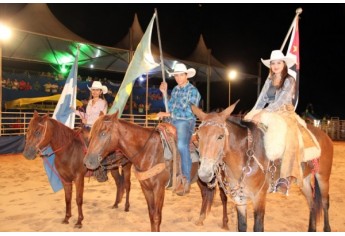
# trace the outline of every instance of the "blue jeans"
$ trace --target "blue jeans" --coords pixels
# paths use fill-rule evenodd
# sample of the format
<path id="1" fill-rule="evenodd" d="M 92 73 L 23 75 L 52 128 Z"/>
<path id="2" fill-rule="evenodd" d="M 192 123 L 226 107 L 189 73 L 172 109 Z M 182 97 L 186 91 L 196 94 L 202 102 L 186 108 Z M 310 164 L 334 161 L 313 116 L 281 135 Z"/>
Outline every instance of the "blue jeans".
<path id="1" fill-rule="evenodd" d="M 173 118 L 172 124 L 176 127 L 177 135 L 177 147 L 181 157 L 181 161 L 182 173 L 187 179 L 190 184 L 191 178 L 191 172 L 192 162 L 190 154 L 190 143 L 191 137 L 194 131 L 195 125 L 195 120 L 174 120 Z"/>

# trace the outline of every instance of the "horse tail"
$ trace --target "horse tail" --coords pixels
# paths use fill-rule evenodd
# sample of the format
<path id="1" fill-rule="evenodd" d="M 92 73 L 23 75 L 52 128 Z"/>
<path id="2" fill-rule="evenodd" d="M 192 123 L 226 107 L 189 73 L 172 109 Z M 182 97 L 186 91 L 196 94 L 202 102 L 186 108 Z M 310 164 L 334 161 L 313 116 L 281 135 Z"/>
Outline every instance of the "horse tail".
<path id="1" fill-rule="evenodd" d="M 323 210 L 322 203 L 322 199 L 320 187 L 317 179 L 315 175 L 313 176 L 315 185 L 314 188 L 314 195 L 313 200 L 314 198 L 313 210 L 316 216 L 316 220 L 319 221 L 320 221 L 322 214 L 322 208 Z"/>

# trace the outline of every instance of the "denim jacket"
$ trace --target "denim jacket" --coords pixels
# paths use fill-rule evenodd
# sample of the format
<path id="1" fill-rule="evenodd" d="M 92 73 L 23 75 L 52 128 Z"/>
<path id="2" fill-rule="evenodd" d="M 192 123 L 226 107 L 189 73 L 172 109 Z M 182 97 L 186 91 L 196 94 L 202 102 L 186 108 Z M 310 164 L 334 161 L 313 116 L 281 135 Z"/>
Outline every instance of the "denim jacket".
<path id="1" fill-rule="evenodd" d="M 271 79 L 267 78 L 261 92 L 257 101 L 253 109 L 264 109 L 269 112 L 274 112 L 279 110 L 282 106 L 287 105 L 292 105 L 292 99 L 294 98 L 295 92 L 295 79 L 291 76 L 289 74 L 287 78 L 286 78 L 282 87 L 276 91 L 275 99 L 273 101 L 269 101 L 267 94 L 267 92 L 272 83 Z M 264 108 L 267 103 L 268 103 L 268 107 Z"/>

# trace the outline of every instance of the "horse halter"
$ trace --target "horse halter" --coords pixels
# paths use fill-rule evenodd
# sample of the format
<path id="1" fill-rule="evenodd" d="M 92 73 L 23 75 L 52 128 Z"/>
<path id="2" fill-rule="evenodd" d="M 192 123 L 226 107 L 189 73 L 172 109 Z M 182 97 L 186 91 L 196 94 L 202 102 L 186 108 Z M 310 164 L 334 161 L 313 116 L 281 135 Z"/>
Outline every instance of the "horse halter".
<path id="1" fill-rule="evenodd" d="M 39 151 L 41 157 L 49 157 L 55 153 L 62 150 L 64 147 L 69 145 L 70 143 L 69 141 L 67 144 L 63 145 L 57 149 L 56 150 L 52 150 L 52 153 L 48 154 L 44 154 L 44 151 L 49 147 L 47 146 L 43 147 L 42 149 L 39 147 L 40 145 L 43 141 L 47 132 L 48 126 L 48 121 L 46 120 L 44 125 L 40 123 L 37 125 L 45 127 L 44 128 L 44 131 L 41 139 L 35 146 L 38 151 Z"/>
<path id="2" fill-rule="evenodd" d="M 43 147 L 43 149 L 42 149 L 39 147 L 40 145 L 43 141 L 45 137 L 47 130 L 47 122 L 46 120 L 44 125 L 40 123 L 37 125 L 45 127 L 44 128 L 43 136 L 42 134 L 41 136 L 42 138 L 41 139 L 35 146 L 38 150 L 42 157 L 44 151 L 45 151 L 47 147 Z"/>

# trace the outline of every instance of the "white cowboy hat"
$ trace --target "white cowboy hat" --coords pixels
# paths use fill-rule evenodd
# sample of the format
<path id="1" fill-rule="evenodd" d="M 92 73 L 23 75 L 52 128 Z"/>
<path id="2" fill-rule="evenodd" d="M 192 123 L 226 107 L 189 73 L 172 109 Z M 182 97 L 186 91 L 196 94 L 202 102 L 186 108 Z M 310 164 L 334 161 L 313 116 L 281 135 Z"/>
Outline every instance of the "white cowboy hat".
<path id="1" fill-rule="evenodd" d="M 88 90 L 97 89 L 101 89 L 104 95 L 105 94 L 108 92 L 108 88 L 106 86 L 102 85 L 100 81 L 95 81 L 91 84 L 93 85 L 90 87 L 88 85 L 86 86 L 90 89 Z"/>
<path id="2" fill-rule="evenodd" d="M 284 56 L 284 55 L 281 50 L 273 50 L 271 53 L 270 59 L 265 60 L 261 58 L 262 63 L 267 67 L 270 68 L 270 65 L 271 61 L 277 60 L 281 60 L 285 61 L 286 64 L 288 68 L 292 67 L 296 62 L 296 58 L 295 55 L 291 54 L 288 54 L 288 56 Z"/>
<path id="3" fill-rule="evenodd" d="M 186 73 L 187 73 L 187 78 L 191 78 L 191 77 L 195 76 L 196 72 L 197 71 L 193 68 L 191 68 L 187 69 L 186 65 L 182 64 L 183 63 L 179 63 L 175 65 L 174 70 L 173 72 L 168 72 L 169 74 L 169 76 L 177 74 Z"/>

